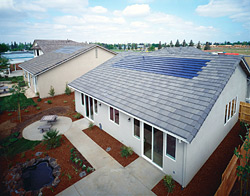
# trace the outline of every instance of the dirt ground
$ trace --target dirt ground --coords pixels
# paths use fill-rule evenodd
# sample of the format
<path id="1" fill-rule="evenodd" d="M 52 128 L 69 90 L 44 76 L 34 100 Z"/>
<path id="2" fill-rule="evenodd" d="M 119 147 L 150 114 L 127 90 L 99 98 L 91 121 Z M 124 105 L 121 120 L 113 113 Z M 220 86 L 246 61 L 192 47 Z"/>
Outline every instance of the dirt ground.
<path id="1" fill-rule="evenodd" d="M 224 139 L 214 152 L 202 167 L 191 181 L 186 188 L 182 189 L 178 183 L 175 183 L 175 188 L 173 193 L 168 195 L 193 196 L 207 196 L 214 195 L 218 188 L 221 182 L 221 178 L 222 174 L 226 168 L 233 155 L 235 147 L 242 144 L 242 143 L 239 137 L 240 129 L 240 123 L 238 122 Z M 152 190 L 156 195 L 161 196 L 167 196 L 167 190 L 164 185 L 162 179 Z"/>
<path id="2" fill-rule="evenodd" d="M 112 157 L 124 167 L 125 167 L 138 158 L 138 155 L 135 153 L 127 158 L 121 156 L 121 147 L 124 145 L 104 131 L 100 130 L 97 126 L 95 126 L 91 129 L 87 129 L 83 130 L 92 140 L 105 150 L 109 147 L 112 149 L 109 151 L 108 152 Z"/>

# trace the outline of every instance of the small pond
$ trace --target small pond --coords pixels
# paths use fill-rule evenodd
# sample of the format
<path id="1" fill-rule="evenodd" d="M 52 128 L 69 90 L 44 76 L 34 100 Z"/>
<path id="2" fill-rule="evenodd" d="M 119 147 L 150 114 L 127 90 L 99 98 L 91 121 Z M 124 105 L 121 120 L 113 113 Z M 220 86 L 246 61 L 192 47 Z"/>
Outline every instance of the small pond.
<path id="1" fill-rule="evenodd" d="M 34 165 L 30 166 L 26 168 L 22 171 L 22 177 L 24 185 L 24 189 L 27 191 L 34 190 L 38 190 L 43 187 L 46 186 L 51 185 L 55 178 L 53 175 L 53 168 L 50 166 L 48 161 L 41 161 Z"/>

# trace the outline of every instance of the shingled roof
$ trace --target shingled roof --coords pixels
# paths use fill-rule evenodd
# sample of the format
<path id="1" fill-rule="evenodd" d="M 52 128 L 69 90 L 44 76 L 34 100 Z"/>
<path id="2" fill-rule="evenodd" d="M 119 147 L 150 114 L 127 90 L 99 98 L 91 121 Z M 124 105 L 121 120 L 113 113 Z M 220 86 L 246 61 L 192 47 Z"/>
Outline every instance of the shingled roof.
<path id="1" fill-rule="evenodd" d="M 70 83 L 69 86 L 79 91 L 87 94 L 101 101 L 121 110 L 155 126 L 173 134 L 184 141 L 189 143 L 193 140 L 225 86 L 241 60 L 242 56 L 219 56 L 204 54 L 172 53 L 166 52 L 138 53 L 131 53 L 122 53 L 116 56 Z M 200 61 L 204 64 L 194 72 L 198 76 L 188 76 L 189 72 L 182 67 L 176 72 L 175 70 L 182 61 L 190 62 L 192 68 L 192 60 L 194 66 Z M 188 77 L 183 77 L 176 73 L 180 74 L 186 72 Z M 163 74 L 157 73 L 160 69 Z M 174 58 L 175 64 L 171 63 Z"/>
<path id="2" fill-rule="evenodd" d="M 20 67 L 26 71 L 34 75 L 39 75 L 63 63 L 69 61 L 69 60 L 78 56 L 96 47 L 103 48 L 101 49 L 108 50 L 104 48 L 95 44 L 79 44 L 75 45 L 75 44 L 72 45 L 68 44 L 68 45 L 42 55 L 25 62 L 19 65 L 19 67 Z M 115 52 L 112 53 L 116 54 Z M 108 52 L 113 52 L 111 51 L 110 51 Z"/>
<path id="3" fill-rule="evenodd" d="M 34 40 L 34 41 L 33 45 L 31 49 L 38 49 L 42 50 L 44 54 L 45 54 L 52 51 L 68 45 L 81 45 L 84 43 L 80 43 L 70 40 L 41 40 L 38 39 Z"/>

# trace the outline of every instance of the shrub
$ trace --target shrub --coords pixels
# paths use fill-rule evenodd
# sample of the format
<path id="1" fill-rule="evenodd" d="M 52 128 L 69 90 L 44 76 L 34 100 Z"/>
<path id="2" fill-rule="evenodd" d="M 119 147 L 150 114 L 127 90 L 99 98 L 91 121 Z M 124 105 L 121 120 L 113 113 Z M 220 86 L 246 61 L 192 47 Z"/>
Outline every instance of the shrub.
<path id="1" fill-rule="evenodd" d="M 47 101 L 48 104 L 52 104 L 52 101 L 50 100 Z"/>
<path id="2" fill-rule="evenodd" d="M 55 148 L 61 145 L 61 135 L 59 135 L 59 131 L 58 131 L 55 129 L 51 129 L 43 135 L 43 142 L 47 147 L 47 149 L 50 149 Z"/>
<path id="3" fill-rule="evenodd" d="M 91 129 L 92 130 L 94 126 L 94 123 L 93 122 L 89 122 L 89 127 L 88 125 L 89 129 Z"/>
<path id="4" fill-rule="evenodd" d="M 37 103 L 33 103 L 33 105 L 35 108 L 38 104 Z"/>
<path id="5" fill-rule="evenodd" d="M 11 116 L 12 114 L 13 113 L 8 113 L 8 116 Z"/>
<path id="6" fill-rule="evenodd" d="M 37 102 L 41 102 L 42 100 L 43 99 L 39 98 L 38 97 Z"/>
<path id="7" fill-rule="evenodd" d="M 42 109 L 38 106 L 35 108 L 38 110 Z"/>
<path id="8" fill-rule="evenodd" d="M 128 147 L 124 145 L 124 146 L 121 147 L 121 155 L 122 157 L 126 157 L 126 158 L 132 155 L 133 153 L 133 149 L 130 147 Z"/>
<path id="9" fill-rule="evenodd" d="M 22 87 L 26 86 L 25 81 L 18 81 L 18 85 L 21 87 Z"/>
<path id="10" fill-rule="evenodd" d="M 172 193 L 174 189 L 175 186 L 174 181 L 171 175 L 165 175 L 163 179 L 165 187 L 168 189 L 168 193 Z"/>
<path id="11" fill-rule="evenodd" d="M 73 115 L 74 118 L 79 119 L 80 119 L 82 115 L 79 113 L 75 114 L 77 115 Z"/>
<path id="12" fill-rule="evenodd" d="M 68 86 L 66 82 L 65 94 L 68 95 L 72 94 L 71 93 L 71 90 Z"/>
<path id="13" fill-rule="evenodd" d="M 67 101 L 64 101 L 64 103 L 67 103 Z"/>
<path id="14" fill-rule="evenodd" d="M 41 97 L 40 96 L 39 92 L 36 92 L 37 97 Z"/>
<path id="15" fill-rule="evenodd" d="M 26 113 L 28 113 L 30 111 L 26 109 L 26 110 L 23 111 Z"/>
<path id="16" fill-rule="evenodd" d="M 53 87 L 51 85 L 50 88 L 49 95 L 53 97 L 55 95 L 55 91 Z"/>

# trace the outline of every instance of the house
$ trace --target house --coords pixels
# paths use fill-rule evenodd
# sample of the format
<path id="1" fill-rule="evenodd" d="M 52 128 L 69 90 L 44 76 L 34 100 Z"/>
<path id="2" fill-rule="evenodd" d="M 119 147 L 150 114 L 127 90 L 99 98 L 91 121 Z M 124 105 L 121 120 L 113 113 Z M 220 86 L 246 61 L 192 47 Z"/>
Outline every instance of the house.
<path id="1" fill-rule="evenodd" d="M 63 94 L 65 91 L 66 84 L 70 82 L 116 55 L 116 53 L 94 44 L 84 44 L 66 40 L 67 41 L 50 41 L 46 40 L 43 42 L 40 40 L 34 42 L 34 47 L 33 47 L 36 51 L 37 56 L 33 59 L 23 63 L 19 65 L 23 70 L 24 78 L 32 92 L 35 93 L 39 92 L 40 97 L 44 98 L 49 96 L 49 91 L 52 86 L 55 90 L 55 95 Z"/>
<path id="2" fill-rule="evenodd" d="M 121 53 L 70 83 L 69 86 L 75 90 L 75 97 L 76 111 L 124 144 L 131 147 L 139 155 L 167 174 L 172 175 L 175 180 L 185 188 L 191 180 L 228 133 L 238 120 L 239 103 L 249 97 L 247 93 L 248 81 L 250 74 L 249 68 L 242 56 L 216 56 L 201 52 L 197 49 L 187 48 L 173 49 L 171 48 L 149 53 Z"/>

